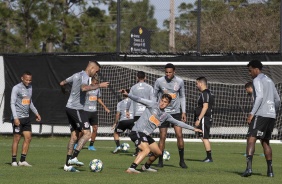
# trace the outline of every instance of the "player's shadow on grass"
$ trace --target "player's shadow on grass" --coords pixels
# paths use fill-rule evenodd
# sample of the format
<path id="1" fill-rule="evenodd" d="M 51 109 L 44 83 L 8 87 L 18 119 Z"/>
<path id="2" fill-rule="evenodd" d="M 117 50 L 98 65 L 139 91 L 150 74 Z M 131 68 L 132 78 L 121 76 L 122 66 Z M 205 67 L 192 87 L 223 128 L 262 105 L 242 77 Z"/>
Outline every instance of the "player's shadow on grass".
<path id="1" fill-rule="evenodd" d="M 178 168 L 181 166 L 177 165 L 173 165 L 164 163 L 163 166 L 166 167 L 171 167 Z M 154 166 L 154 169 L 158 169 L 156 170 L 161 169 L 164 167 L 157 167 L 157 165 L 159 164 L 155 163 L 151 165 Z"/>
<path id="2" fill-rule="evenodd" d="M 241 172 L 237 171 L 227 171 L 227 172 L 236 174 L 240 176 L 241 178 L 242 176 L 240 175 L 242 175 L 244 171 Z M 255 173 L 257 172 L 254 173 L 253 171 L 252 176 L 264 176 L 260 173 Z M 251 177 L 250 175 L 249 177 Z"/>
<path id="3" fill-rule="evenodd" d="M 203 162 L 203 160 L 197 159 L 184 159 L 187 161 L 199 162 Z"/>
<path id="4" fill-rule="evenodd" d="M 78 172 L 89 172 L 87 171 L 91 172 L 91 171 L 84 168 L 82 167 L 84 166 L 79 167 L 81 166 L 77 166 L 73 165 L 73 167 L 78 170 L 80 171 Z M 61 170 L 64 170 L 64 167 L 60 167 L 57 169 Z"/>
<path id="5" fill-rule="evenodd" d="M 242 152 L 233 152 L 235 153 L 230 153 L 232 154 L 239 155 L 246 156 L 246 154 Z M 256 153 L 252 156 L 260 156 L 264 157 L 265 155 L 262 153 Z"/>

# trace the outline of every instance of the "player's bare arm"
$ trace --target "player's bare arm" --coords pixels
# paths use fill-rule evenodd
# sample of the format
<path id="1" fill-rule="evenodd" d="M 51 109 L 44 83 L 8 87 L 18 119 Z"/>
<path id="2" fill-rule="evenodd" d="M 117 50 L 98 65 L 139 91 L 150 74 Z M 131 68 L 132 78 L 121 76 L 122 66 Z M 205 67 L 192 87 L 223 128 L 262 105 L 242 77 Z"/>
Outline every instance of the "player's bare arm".
<path id="1" fill-rule="evenodd" d="M 204 103 L 203 106 L 202 110 L 199 116 L 198 115 L 198 119 L 195 121 L 195 125 L 196 127 L 199 126 L 201 120 L 204 116 L 206 113 L 208 109 L 208 103 Z"/>
<path id="2" fill-rule="evenodd" d="M 38 114 L 36 114 L 36 121 L 39 122 L 41 121 L 41 116 Z"/>
<path id="3" fill-rule="evenodd" d="M 100 88 L 107 88 L 109 84 L 109 82 L 103 82 L 99 84 L 97 84 L 85 85 L 85 84 L 81 86 L 81 90 L 84 91 L 89 91 L 94 90 Z"/>

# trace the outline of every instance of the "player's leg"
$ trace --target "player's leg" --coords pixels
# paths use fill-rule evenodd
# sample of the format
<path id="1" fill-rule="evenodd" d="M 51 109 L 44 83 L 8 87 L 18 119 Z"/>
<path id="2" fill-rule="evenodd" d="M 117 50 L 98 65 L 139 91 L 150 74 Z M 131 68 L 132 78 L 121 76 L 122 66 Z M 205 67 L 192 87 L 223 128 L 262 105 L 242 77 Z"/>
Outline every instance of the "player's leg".
<path id="1" fill-rule="evenodd" d="M 28 152 L 29 146 L 32 138 L 32 134 L 31 131 L 23 131 L 23 135 L 24 139 L 22 147 L 22 151 L 20 160 L 18 164 L 20 166 L 30 166 L 28 167 L 32 166 L 26 162 L 26 156 Z"/>
<path id="2" fill-rule="evenodd" d="M 96 147 L 95 149 L 94 144 L 97 134 L 98 126 L 98 117 L 97 112 L 91 112 L 91 118 L 89 118 L 89 122 L 92 128 L 91 138 L 90 143 L 88 147 L 88 150 L 96 151 Z"/>
<path id="3" fill-rule="evenodd" d="M 201 127 L 201 128 L 203 131 L 201 139 L 204 145 L 204 146 L 206 153 L 206 158 L 202 161 L 205 162 L 213 162 L 212 155 L 211 145 L 209 140 L 210 134 L 210 130 L 212 123 L 209 117 L 205 117 L 203 118 L 202 119 L 200 123 Z"/>
<path id="4" fill-rule="evenodd" d="M 116 145 L 116 147 L 113 152 L 114 154 L 119 152 L 121 149 L 120 145 L 119 134 L 125 131 L 126 130 L 124 126 L 124 121 L 120 121 L 116 126 L 116 128 L 115 128 L 113 136 L 114 136 L 114 140 Z"/>
<path id="5" fill-rule="evenodd" d="M 274 177 L 272 163 L 272 149 L 270 145 L 269 140 L 265 139 L 262 139 L 261 142 L 262 146 L 264 150 L 264 153 L 267 164 L 267 176 L 272 177 Z"/>
<path id="6" fill-rule="evenodd" d="M 163 126 L 159 128 L 159 132 L 160 132 L 159 134 L 160 138 L 158 144 L 159 147 L 162 152 L 162 155 L 165 148 L 165 142 L 167 134 L 167 130 L 168 130 L 169 123 L 165 123 L 162 125 Z M 161 156 L 160 155 L 159 160 L 157 167 L 163 167 L 163 156 Z"/>
<path id="7" fill-rule="evenodd" d="M 184 161 L 184 143 L 182 131 L 182 128 L 178 126 L 174 126 L 174 130 L 177 138 L 177 145 L 179 153 L 180 160 L 179 163 L 180 167 L 185 168 L 187 168 L 187 166 Z"/>
<path id="8" fill-rule="evenodd" d="M 135 146 L 137 146 L 140 150 L 139 154 L 136 157 L 134 161 L 131 165 L 126 171 L 128 173 L 139 173 L 141 172 L 136 170 L 137 167 L 144 159 L 149 153 L 150 151 L 149 143 L 148 142 L 147 135 L 141 132 L 139 132 L 131 131 L 129 135 L 129 136 L 133 143 L 134 141 Z"/>
<path id="9" fill-rule="evenodd" d="M 135 148 L 135 154 L 134 152 L 133 156 L 137 156 L 139 151 L 140 151 L 138 147 Z M 140 117 L 141 116 L 134 116 L 134 122 L 136 122 Z"/>
<path id="10" fill-rule="evenodd" d="M 12 151 L 12 161 L 11 165 L 14 166 L 18 166 L 17 161 L 17 157 L 18 145 L 21 138 L 21 126 L 17 126 L 13 125 L 13 136 Z"/>
<path id="11" fill-rule="evenodd" d="M 74 149 L 74 151 L 72 155 L 70 161 L 69 159 L 69 163 L 79 165 L 85 165 L 81 162 L 79 162 L 77 158 L 80 152 L 84 145 L 88 142 L 91 137 L 90 125 L 89 124 L 87 115 L 85 111 L 81 110 L 78 111 L 78 112 L 80 123 L 80 129 L 82 129 L 83 134 L 81 138 L 78 140 L 76 149 Z"/>
<path id="12" fill-rule="evenodd" d="M 275 119 L 271 118 L 267 118 L 265 123 L 266 125 L 265 129 L 264 136 L 261 140 L 261 144 L 263 148 L 266 161 L 267 165 L 267 176 L 270 177 L 274 177 L 274 174 L 272 164 L 272 149 L 270 145 L 270 141 L 272 132 L 274 128 L 275 123 Z"/>
<path id="13" fill-rule="evenodd" d="M 247 166 L 245 171 L 242 175 L 242 177 L 247 177 L 252 175 L 252 161 L 255 150 L 255 145 L 257 138 L 252 136 L 251 136 L 247 138 L 246 155 L 246 160 Z"/>
<path id="14" fill-rule="evenodd" d="M 148 136 L 148 139 L 150 151 L 151 153 L 148 159 L 144 165 L 142 166 L 142 170 L 144 171 L 157 172 L 157 170 L 152 168 L 151 169 L 151 164 L 160 156 L 162 155 L 162 151 L 159 148 L 157 144 L 152 138 Z"/>

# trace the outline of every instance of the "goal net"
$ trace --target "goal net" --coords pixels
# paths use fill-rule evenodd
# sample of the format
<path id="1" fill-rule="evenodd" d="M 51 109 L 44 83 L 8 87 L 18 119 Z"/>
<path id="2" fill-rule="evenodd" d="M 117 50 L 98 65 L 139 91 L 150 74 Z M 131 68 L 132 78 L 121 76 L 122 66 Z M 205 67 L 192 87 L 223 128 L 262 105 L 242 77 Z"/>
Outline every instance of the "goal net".
<path id="1" fill-rule="evenodd" d="M 244 139 L 246 135 L 248 127 L 246 122 L 247 116 L 252 107 L 252 101 L 251 97 L 247 95 L 244 85 L 252 80 L 248 73 L 248 70 L 246 66 L 248 62 L 232 62 L 228 63 L 220 62 L 200 62 L 190 63 L 176 62 L 172 62 L 176 67 L 176 75 L 182 78 L 184 81 L 186 97 L 186 102 L 187 124 L 193 125 L 193 116 L 194 109 L 197 105 L 197 100 L 200 93 L 197 89 L 195 83 L 195 79 L 201 76 L 205 76 L 208 80 L 208 86 L 215 96 L 215 104 L 213 109 L 214 115 L 213 125 L 211 129 L 211 139 Z M 167 62 L 134 62 L 130 63 L 114 62 L 101 62 L 102 66 L 101 73 L 101 81 L 110 81 L 110 88 L 101 90 L 102 94 L 102 99 L 107 106 L 116 113 L 116 104 L 122 97 L 118 90 L 124 88 L 129 88 L 136 83 L 136 74 L 139 70 L 146 72 L 147 83 L 153 86 L 156 79 L 164 75 L 164 67 Z M 281 63 L 275 62 L 264 62 L 263 72 L 271 78 L 272 78 L 280 95 L 282 89 L 280 77 L 282 69 Z M 100 136 L 112 135 L 111 127 L 114 121 L 114 116 L 107 114 L 99 105 L 99 132 Z M 277 140 L 281 139 L 281 111 L 279 110 L 275 128 L 273 132 L 273 139 Z M 183 129 L 184 138 L 195 138 L 194 132 L 189 130 Z M 175 134 L 173 128 L 169 128 L 168 133 L 168 138 L 175 138 Z M 159 138 L 159 131 L 157 128 L 152 137 Z"/>

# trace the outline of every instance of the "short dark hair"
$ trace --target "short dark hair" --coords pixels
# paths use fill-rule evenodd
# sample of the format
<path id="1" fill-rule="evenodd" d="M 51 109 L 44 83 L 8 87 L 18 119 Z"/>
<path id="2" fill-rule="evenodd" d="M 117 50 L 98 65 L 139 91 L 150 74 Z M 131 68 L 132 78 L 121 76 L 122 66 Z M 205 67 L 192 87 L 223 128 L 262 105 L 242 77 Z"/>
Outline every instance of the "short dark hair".
<path id="1" fill-rule="evenodd" d="M 170 103 L 172 99 L 171 95 L 166 93 L 164 93 L 161 98 L 161 99 L 166 98 L 169 102 Z"/>
<path id="2" fill-rule="evenodd" d="M 145 72 L 141 71 L 138 71 L 137 74 L 137 78 L 140 79 L 144 79 L 145 77 Z"/>
<path id="3" fill-rule="evenodd" d="M 32 76 L 31 72 L 27 71 L 24 71 L 22 75 L 22 76 L 27 75 Z"/>
<path id="4" fill-rule="evenodd" d="M 199 81 L 205 84 L 206 85 L 207 85 L 207 81 L 206 77 L 200 76 L 202 77 L 199 77 L 195 80 L 198 81 Z"/>
<path id="5" fill-rule="evenodd" d="M 130 90 L 131 89 L 125 89 L 125 90 L 129 95 Z M 123 97 L 127 97 L 128 96 L 123 94 Z"/>
<path id="6" fill-rule="evenodd" d="M 175 70 L 175 66 L 171 63 L 167 63 L 165 66 L 165 70 L 167 68 L 173 68 L 171 69 Z"/>
<path id="7" fill-rule="evenodd" d="M 257 69 L 262 70 L 263 66 L 260 60 L 252 60 L 248 63 L 247 67 L 251 67 L 250 66 L 253 68 L 259 68 Z"/>
<path id="8" fill-rule="evenodd" d="M 251 82 L 247 82 L 245 85 L 245 89 L 252 87 L 253 87 L 253 83 Z"/>
<path id="9" fill-rule="evenodd" d="M 94 61 L 89 61 L 89 63 L 93 63 L 96 64 L 100 69 L 101 67 L 101 66 L 97 61 L 93 60 Z"/>

